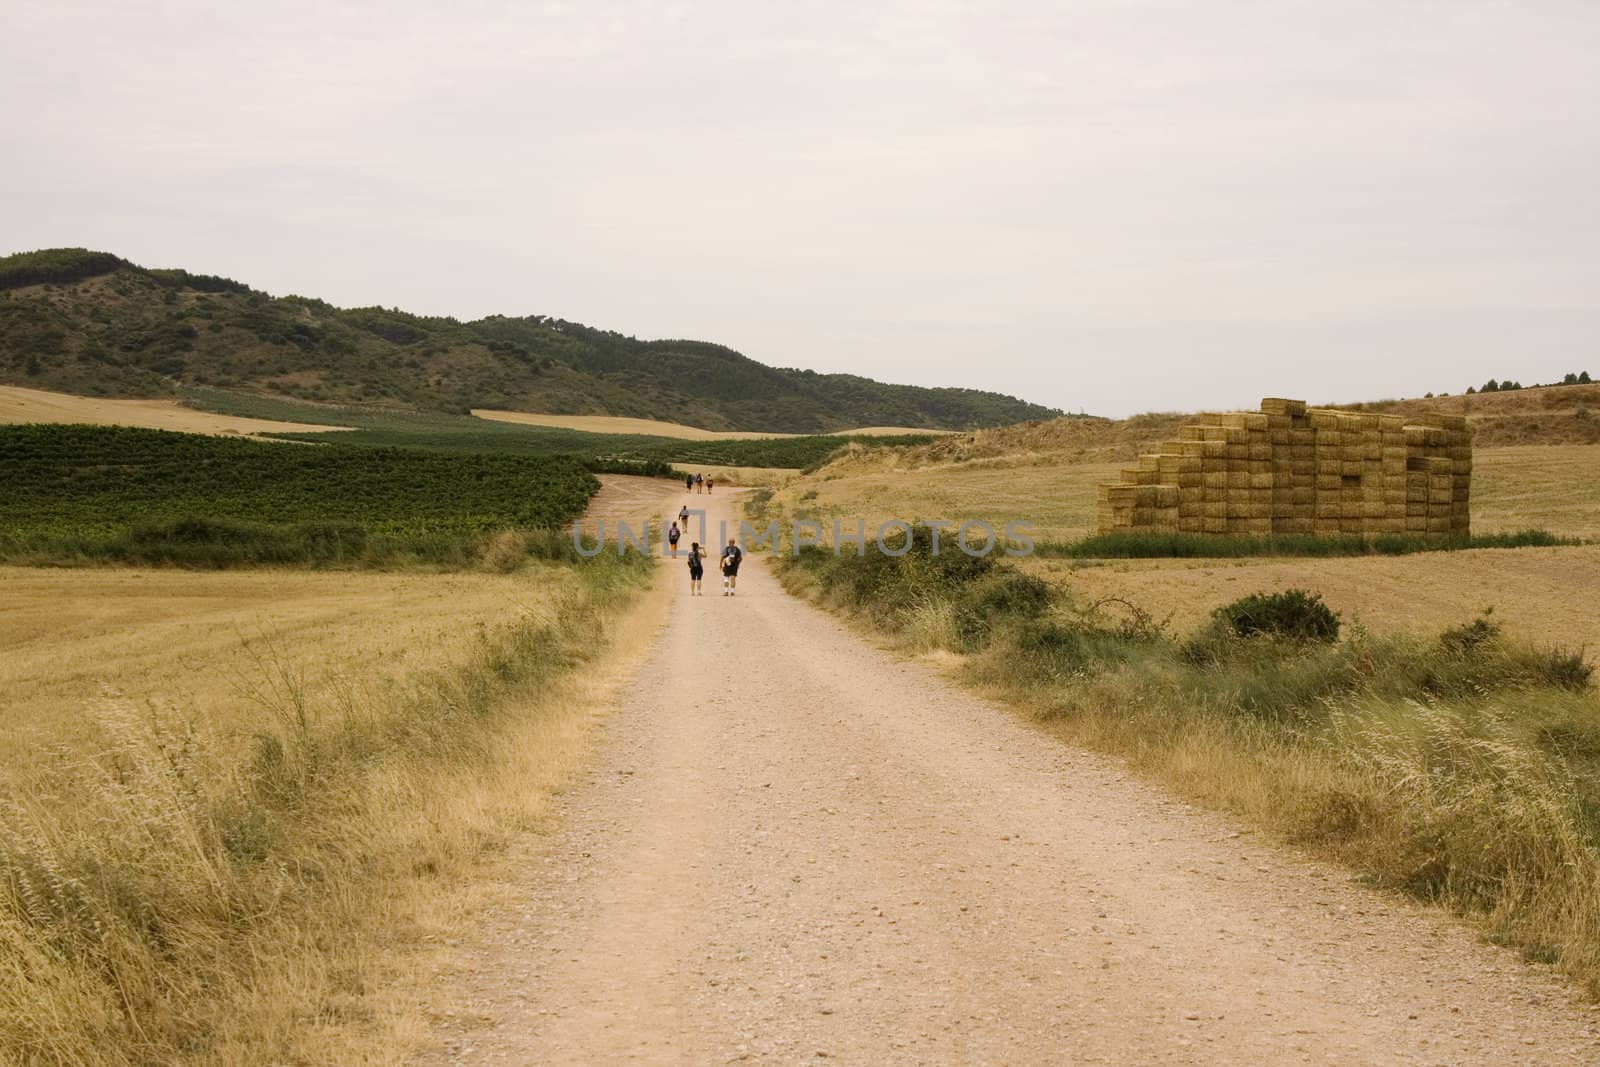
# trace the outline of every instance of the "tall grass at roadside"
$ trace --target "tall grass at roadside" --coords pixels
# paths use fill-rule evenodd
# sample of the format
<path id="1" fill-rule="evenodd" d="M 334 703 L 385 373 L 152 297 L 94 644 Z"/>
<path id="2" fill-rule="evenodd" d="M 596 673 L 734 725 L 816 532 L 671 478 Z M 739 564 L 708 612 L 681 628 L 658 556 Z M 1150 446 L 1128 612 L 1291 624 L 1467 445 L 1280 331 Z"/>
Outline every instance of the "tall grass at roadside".
<path id="1" fill-rule="evenodd" d="M 493 758 L 510 724 L 547 712 L 559 681 L 605 646 L 607 620 L 654 572 L 647 557 L 607 555 L 577 566 L 539 564 L 548 598 L 509 626 L 485 632 L 471 660 L 451 669 L 395 679 L 353 679 L 326 703 L 310 699 L 301 668 L 262 648 L 250 691 L 262 710 L 241 760 L 234 740 L 208 733 L 202 709 L 153 708 L 111 701 L 97 711 L 101 742 L 89 749 L 45 753 L 25 790 L 0 798 L 0 1062 L 87 1064 L 296 1062 L 297 1033 L 336 1023 L 364 1024 L 369 981 L 355 940 L 369 935 L 380 902 L 393 886 L 467 864 L 488 844 L 442 815 L 437 796 Z"/>
<path id="2" fill-rule="evenodd" d="M 1520 949 L 1530 959 L 1556 964 L 1600 995 L 1600 702 L 1582 653 L 1513 643 L 1485 618 L 1431 638 L 1376 635 L 1354 626 L 1337 642 L 1323 624 L 1301 626 L 1299 637 L 1277 636 L 1259 603 L 1231 605 L 1198 633 L 1176 636 L 1150 611 L 1115 598 L 1089 604 L 997 561 L 931 553 L 927 541 L 916 538 L 902 558 L 837 556 L 810 548 L 782 565 L 785 584 L 898 637 L 907 650 L 960 652 L 962 680 L 1026 710 L 1061 738 L 1116 754 L 1186 794 L 1231 811 L 1350 864 L 1376 882 L 1476 917 L 1493 939 Z M 1286 595 L 1275 602 L 1296 608 L 1296 618 L 1320 618 L 1316 597 Z"/>

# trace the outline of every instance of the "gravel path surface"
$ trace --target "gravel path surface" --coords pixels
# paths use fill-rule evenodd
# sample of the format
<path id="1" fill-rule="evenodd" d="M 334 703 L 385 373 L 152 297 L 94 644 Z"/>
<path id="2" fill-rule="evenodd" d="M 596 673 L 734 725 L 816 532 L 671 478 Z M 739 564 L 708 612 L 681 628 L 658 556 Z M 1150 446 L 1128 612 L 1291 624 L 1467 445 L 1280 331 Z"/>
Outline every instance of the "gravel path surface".
<path id="1" fill-rule="evenodd" d="M 1594 1064 L 1600 1061 L 1600 1016 L 1555 978 L 1479 942 L 1457 922 L 1353 885 L 1347 873 L 1309 862 L 1127 776 L 1111 761 L 1063 747 L 940 678 L 934 669 L 875 651 L 828 616 L 786 595 L 759 559 L 748 559 L 733 599 L 708 572 L 704 598 L 689 598 L 682 561 L 671 565 L 681 590 L 668 624 L 614 719 L 594 770 L 563 799 L 561 829 L 519 858 L 525 898 L 490 915 L 460 970 L 439 977 L 461 1007 L 441 1032 L 440 1063 L 854 1063 Z"/>

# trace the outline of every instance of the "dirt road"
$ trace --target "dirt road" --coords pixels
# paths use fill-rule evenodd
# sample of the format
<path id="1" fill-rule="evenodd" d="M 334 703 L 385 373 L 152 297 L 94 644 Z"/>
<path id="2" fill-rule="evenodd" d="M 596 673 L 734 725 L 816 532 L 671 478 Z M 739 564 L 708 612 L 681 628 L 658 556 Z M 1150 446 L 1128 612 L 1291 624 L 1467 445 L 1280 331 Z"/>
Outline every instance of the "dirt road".
<path id="1" fill-rule="evenodd" d="M 561 830 L 521 859 L 521 899 L 492 915 L 458 971 L 439 976 L 457 1004 L 438 1062 L 577 1063 L 1037 1063 L 1592 1064 L 1600 1060 L 1600 1018 L 1558 982 L 1433 913 L 1378 895 L 1124 776 L 1112 762 L 1060 747 L 1002 711 L 955 689 L 925 664 L 896 661 L 782 592 L 759 560 L 749 560 L 731 600 L 709 573 L 705 598 L 677 597 L 667 626 L 616 715 L 596 767 L 564 800 Z"/>

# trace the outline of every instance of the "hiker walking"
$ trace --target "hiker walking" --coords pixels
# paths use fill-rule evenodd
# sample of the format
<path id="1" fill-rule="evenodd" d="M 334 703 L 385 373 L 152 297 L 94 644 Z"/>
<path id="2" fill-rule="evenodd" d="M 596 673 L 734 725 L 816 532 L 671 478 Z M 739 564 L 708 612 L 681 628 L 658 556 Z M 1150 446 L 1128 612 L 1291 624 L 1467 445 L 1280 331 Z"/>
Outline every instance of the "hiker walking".
<path id="1" fill-rule="evenodd" d="M 686 530 L 689 524 L 690 512 L 686 504 L 685 504 L 680 511 L 678 518 L 680 528 Z"/>
<path id="2" fill-rule="evenodd" d="M 675 559 L 677 547 L 681 536 L 681 531 L 678 523 L 674 521 L 669 528 L 667 535 L 671 553 L 671 557 Z"/>
<path id="3" fill-rule="evenodd" d="M 712 491 L 713 487 L 713 479 L 708 477 L 706 481 L 706 491 L 709 495 Z"/>
<path id="4" fill-rule="evenodd" d="M 695 476 L 695 490 L 697 494 L 701 492 L 704 480 L 702 474 L 697 473 Z"/>
<path id="5" fill-rule="evenodd" d="M 693 491 L 694 485 L 694 476 L 691 474 L 686 474 L 686 493 Z"/>
<path id="6" fill-rule="evenodd" d="M 701 584 L 704 572 L 702 551 L 698 542 L 692 542 L 688 557 L 688 564 L 691 586 L 691 596 L 702 596 Z"/>
<path id="7" fill-rule="evenodd" d="M 730 538 L 721 556 L 721 566 L 724 579 L 724 596 L 735 596 L 736 582 L 739 566 L 742 560 L 742 550 L 738 547 L 734 538 Z"/>

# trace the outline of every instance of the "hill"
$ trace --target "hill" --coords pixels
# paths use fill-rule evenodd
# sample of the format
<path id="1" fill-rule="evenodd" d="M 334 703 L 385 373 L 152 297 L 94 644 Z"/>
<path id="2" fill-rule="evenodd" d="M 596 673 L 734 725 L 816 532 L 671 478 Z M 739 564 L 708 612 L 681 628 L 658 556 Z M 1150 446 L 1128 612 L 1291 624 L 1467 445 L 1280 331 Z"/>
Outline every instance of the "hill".
<path id="1" fill-rule="evenodd" d="M 769 367 L 721 345 L 689 340 L 644 340 L 546 316 L 492 317 L 468 322 L 377 307 L 342 309 L 312 297 L 272 297 L 235 280 L 185 271 L 146 269 L 109 253 L 54 248 L 0 258 L 0 383 L 93 396 L 160 397 L 194 386 L 282 396 L 320 404 L 355 404 L 465 413 L 473 408 L 663 420 L 710 430 L 753 430 L 808 434 L 868 426 L 964 430 L 1059 415 L 1059 411 L 979 390 L 891 385 L 858 376 Z"/>
<path id="2" fill-rule="evenodd" d="M 946 436 L 926 444 L 842 455 L 833 462 L 836 470 L 869 466 L 882 469 L 906 469 L 955 464 L 1001 467 L 1092 463 L 1131 462 L 1142 452 L 1177 436 L 1178 428 L 1195 416 L 1181 413 L 1151 413 L 1118 420 L 1090 417 L 1063 417 Z M 1517 391 L 1327 406 L 1340 409 L 1412 416 L 1426 412 L 1465 415 L 1473 430 L 1475 447 L 1482 449 L 1529 445 L 1600 445 L 1600 383 L 1523 388 Z"/>

